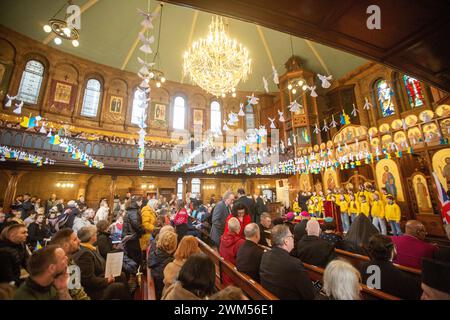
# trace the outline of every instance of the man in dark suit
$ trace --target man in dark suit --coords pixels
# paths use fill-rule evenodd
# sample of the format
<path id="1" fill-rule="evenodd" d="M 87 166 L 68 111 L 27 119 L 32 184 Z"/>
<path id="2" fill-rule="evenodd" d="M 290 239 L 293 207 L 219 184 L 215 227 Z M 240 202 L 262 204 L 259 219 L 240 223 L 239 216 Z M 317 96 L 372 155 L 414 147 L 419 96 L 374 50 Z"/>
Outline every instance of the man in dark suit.
<path id="1" fill-rule="evenodd" d="M 251 223 L 244 227 L 244 233 L 246 240 L 241 246 L 238 251 L 236 259 L 236 266 L 238 271 L 242 272 L 246 274 L 259 283 L 260 281 L 259 270 L 262 257 L 264 250 L 258 246 L 260 235 L 260 231 L 258 225 L 255 223 Z"/>
<path id="2" fill-rule="evenodd" d="M 31 201 L 31 195 L 27 193 L 25 193 L 23 197 L 24 199 L 23 203 L 22 204 L 22 210 L 21 219 L 24 220 L 30 216 L 31 212 L 35 211 L 34 210 L 34 205 Z"/>
<path id="3" fill-rule="evenodd" d="M 261 195 L 256 195 L 255 193 L 254 197 L 255 207 L 256 216 L 255 214 L 255 223 L 259 223 L 261 218 L 261 216 L 263 213 L 268 211 L 267 205 L 265 203 Z"/>
<path id="4" fill-rule="evenodd" d="M 272 244 L 273 248 L 269 251 L 264 253 L 261 261 L 260 270 L 260 277 L 262 286 L 281 300 L 312 300 L 315 296 L 313 286 L 305 269 L 301 261 L 297 258 L 290 256 L 290 252 L 294 246 L 294 238 L 288 226 L 283 224 L 275 226 L 272 230 Z"/>
<path id="5" fill-rule="evenodd" d="M 255 203 L 253 199 L 254 198 L 251 198 L 247 197 L 244 189 L 241 188 L 237 190 L 237 197 L 236 203 L 241 203 L 246 206 L 247 210 L 247 212 L 252 218 L 252 222 L 256 222 L 259 217 L 256 217 L 257 215 Z"/>
<path id="6" fill-rule="evenodd" d="M 270 247 L 271 245 L 270 238 L 271 240 L 271 232 L 272 222 L 270 214 L 266 212 L 265 212 L 261 215 L 260 219 L 259 228 L 260 237 L 259 244 L 264 245 L 262 246 Z"/>
<path id="7" fill-rule="evenodd" d="M 228 190 L 224 195 L 222 200 L 215 206 L 212 214 L 210 236 L 211 239 L 217 247 L 220 247 L 220 239 L 224 232 L 226 220 L 228 216 L 231 212 L 230 206 L 234 203 L 234 193 Z"/>

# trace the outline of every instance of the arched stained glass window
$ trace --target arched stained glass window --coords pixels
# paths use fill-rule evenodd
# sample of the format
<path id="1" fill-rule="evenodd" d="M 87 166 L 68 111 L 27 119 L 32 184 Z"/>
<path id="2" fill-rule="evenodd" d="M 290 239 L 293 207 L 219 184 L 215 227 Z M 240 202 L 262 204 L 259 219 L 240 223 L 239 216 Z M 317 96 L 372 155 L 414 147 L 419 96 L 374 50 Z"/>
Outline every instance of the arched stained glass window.
<path id="1" fill-rule="evenodd" d="M 179 96 L 175 98 L 174 103 L 173 124 L 173 129 L 185 130 L 185 115 L 186 113 L 185 100 L 185 98 Z"/>
<path id="2" fill-rule="evenodd" d="M 182 199 L 183 197 L 183 180 L 182 178 L 178 178 L 177 183 L 177 195 L 178 199 Z"/>
<path id="3" fill-rule="evenodd" d="M 216 132 L 220 132 L 221 130 L 221 113 L 220 106 L 219 102 L 215 101 L 214 100 L 211 104 L 211 131 Z"/>
<path id="4" fill-rule="evenodd" d="M 377 103 L 379 107 L 382 118 L 387 117 L 395 114 L 394 95 L 393 91 L 386 80 L 380 78 L 375 84 L 375 88 Z"/>
<path id="5" fill-rule="evenodd" d="M 425 101 L 424 97 L 422 93 L 420 81 L 414 78 L 405 75 L 404 74 L 403 79 L 407 94 L 410 108 L 420 107 L 424 105 Z"/>
<path id="6" fill-rule="evenodd" d="M 43 64 L 38 61 L 34 60 L 29 60 L 26 64 L 25 69 L 23 72 L 19 88 L 18 95 L 18 99 L 31 104 L 36 104 L 38 101 L 41 86 L 43 79 L 44 72 L 44 68 Z"/>
<path id="7" fill-rule="evenodd" d="M 200 179 L 196 178 L 193 178 L 191 182 L 191 193 L 193 197 L 196 197 L 199 193 L 200 195 L 200 190 L 201 184 Z"/>
<path id="8" fill-rule="evenodd" d="M 101 85 L 99 81 L 95 79 L 89 79 L 87 82 L 84 94 L 83 103 L 81 113 L 82 116 L 91 117 L 96 117 L 99 105 L 100 99 L 101 89 Z"/>

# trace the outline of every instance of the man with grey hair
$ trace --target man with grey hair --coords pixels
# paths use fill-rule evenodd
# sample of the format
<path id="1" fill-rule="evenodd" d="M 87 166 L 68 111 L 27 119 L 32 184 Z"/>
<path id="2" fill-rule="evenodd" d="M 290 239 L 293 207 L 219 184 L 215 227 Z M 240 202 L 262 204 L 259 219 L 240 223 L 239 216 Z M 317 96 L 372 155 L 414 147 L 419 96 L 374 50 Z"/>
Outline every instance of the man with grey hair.
<path id="1" fill-rule="evenodd" d="M 231 206 L 234 201 L 234 193 L 228 190 L 223 196 L 223 198 L 214 208 L 212 215 L 212 225 L 210 233 L 210 237 L 216 246 L 220 248 L 220 239 L 224 232 L 226 220 L 231 212 Z"/>
<path id="2" fill-rule="evenodd" d="M 272 220 L 270 214 L 266 212 L 263 212 L 260 217 L 260 222 L 258 226 L 259 226 L 260 236 L 259 244 L 269 247 L 271 246 L 271 234 Z"/>
<path id="3" fill-rule="evenodd" d="M 259 283 L 260 279 L 259 270 L 262 257 L 264 251 L 258 244 L 260 237 L 260 229 L 256 223 L 251 223 L 246 225 L 244 229 L 244 233 L 246 240 L 239 249 L 237 254 L 236 261 L 237 270 L 246 274 Z"/>
<path id="4" fill-rule="evenodd" d="M 263 254 L 260 267 L 260 277 L 262 286 L 269 291 L 282 300 L 310 300 L 314 299 L 314 290 L 308 274 L 300 260 L 290 255 L 290 253 L 294 247 L 294 237 L 287 225 L 281 224 L 275 226 L 272 230 L 272 249 Z"/>
<path id="5" fill-rule="evenodd" d="M 75 233 L 76 233 L 83 227 L 91 225 L 95 225 L 93 219 L 95 215 L 95 211 L 91 208 L 89 208 L 87 209 L 81 213 L 81 217 L 75 217 L 74 223 L 72 228 Z"/>

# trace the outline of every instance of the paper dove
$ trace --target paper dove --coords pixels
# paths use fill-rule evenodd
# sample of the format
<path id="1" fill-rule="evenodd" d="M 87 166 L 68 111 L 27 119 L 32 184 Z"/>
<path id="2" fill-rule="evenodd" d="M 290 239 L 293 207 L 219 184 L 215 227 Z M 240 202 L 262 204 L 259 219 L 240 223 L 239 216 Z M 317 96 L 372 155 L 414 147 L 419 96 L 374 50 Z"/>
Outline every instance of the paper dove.
<path id="1" fill-rule="evenodd" d="M 365 99 L 365 103 L 363 107 L 363 109 L 368 110 L 372 107 L 372 103 L 371 105 L 367 98 L 366 96 Z"/>
<path id="2" fill-rule="evenodd" d="M 275 67 L 273 66 L 272 65 L 273 77 L 273 82 L 278 85 L 279 83 L 279 78 L 278 73 Z"/>
<path id="3" fill-rule="evenodd" d="M 224 122 L 223 131 L 225 131 L 225 132 L 229 130 L 228 126 L 227 125 L 227 121 L 226 120 L 222 121 Z"/>
<path id="4" fill-rule="evenodd" d="M 262 77 L 263 81 L 264 89 L 267 94 L 269 91 L 268 82 L 266 78 L 264 77 Z"/>
<path id="5" fill-rule="evenodd" d="M 240 103 L 240 109 L 238 115 L 239 116 L 243 117 L 244 115 L 245 117 L 245 112 L 243 110 L 244 104 L 242 103 Z"/>
<path id="6" fill-rule="evenodd" d="M 320 80 L 321 80 L 322 84 L 321 84 L 323 88 L 329 88 L 331 85 L 329 81 L 330 80 L 332 79 L 332 75 L 326 76 L 318 74 L 317 75 Z"/>
<path id="7" fill-rule="evenodd" d="M 21 114 L 23 105 L 24 105 L 24 103 L 22 100 L 18 105 L 17 103 L 15 104 L 16 108 L 13 112 L 16 114 Z"/>
<path id="8" fill-rule="evenodd" d="M 11 96 L 7 94 L 7 96 L 6 94 L 8 100 L 5 104 L 4 106 L 7 107 L 11 107 L 12 105 L 12 101 L 16 99 L 18 97 L 16 96 Z"/>
<path id="9" fill-rule="evenodd" d="M 356 117 L 358 112 L 359 112 L 356 107 L 354 103 L 353 105 L 353 108 L 351 112 L 351 115 L 354 117 Z"/>
<path id="10" fill-rule="evenodd" d="M 330 129 L 329 128 L 327 124 L 326 119 L 324 119 L 324 125 L 322 129 L 325 133 L 326 132 Z"/>
<path id="11" fill-rule="evenodd" d="M 238 116 L 236 113 L 232 112 L 230 112 L 230 114 L 228 116 L 229 119 L 227 124 L 230 125 L 234 125 L 239 121 Z"/>
<path id="12" fill-rule="evenodd" d="M 270 126 L 271 129 L 276 129 L 276 127 L 274 123 L 275 119 L 274 117 L 273 119 L 269 117 L 268 118 L 271 123 Z"/>
<path id="13" fill-rule="evenodd" d="M 46 123 L 44 122 L 43 122 L 41 127 L 39 131 L 40 133 L 47 134 L 47 130 L 45 128 Z"/>
<path id="14" fill-rule="evenodd" d="M 315 126 L 314 133 L 319 134 L 321 131 L 319 127 L 318 128 L 318 124 L 315 124 Z"/>
<path id="15" fill-rule="evenodd" d="M 47 135 L 47 137 L 51 138 L 52 136 L 52 130 L 50 127 L 50 130 Z"/>
<path id="16" fill-rule="evenodd" d="M 307 90 L 308 88 L 311 92 L 311 97 L 316 97 L 318 96 L 315 90 L 316 88 L 316 86 L 307 86 Z"/>
<path id="17" fill-rule="evenodd" d="M 285 119 L 282 111 L 278 110 L 277 111 L 279 115 L 279 121 L 281 122 L 285 122 Z"/>
<path id="18" fill-rule="evenodd" d="M 252 105 L 254 105 L 258 104 L 259 100 L 260 99 L 256 97 L 255 98 L 254 93 L 252 93 L 252 96 L 247 96 L 248 100 L 248 103 Z"/>
<path id="19" fill-rule="evenodd" d="M 153 52 L 150 46 L 154 41 L 154 36 L 149 37 L 151 38 L 146 38 L 144 34 L 143 33 L 139 33 L 139 38 L 143 43 L 143 44 L 139 49 L 144 52 L 150 54 Z"/>
<path id="20" fill-rule="evenodd" d="M 337 123 L 334 118 L 334 115 L 332 115 L 332 122 L 331 120 L 330 125 L 332 128 L 336 128 L 337 127 Z"/>
<path id="21" fill-rule="evenodd" d="M 298 103 L 297 102 L 295 99 L 289 106 L 290 107 L 288 107 L 290 111 L 294 113 L 295 112 L 299 111 L 302 106 Z"/>
<path id="22" fill-rule="evenodd" d="M 141 23 L 141 25 L 147 29 L 153 29 L 153 27 L 152 20 L 157 16 L 151 13 L 147 12 L 146 12 L 140 9 L 137 9 L 138 13 L 142 16 L 144 17 L 144 19 Z"/>

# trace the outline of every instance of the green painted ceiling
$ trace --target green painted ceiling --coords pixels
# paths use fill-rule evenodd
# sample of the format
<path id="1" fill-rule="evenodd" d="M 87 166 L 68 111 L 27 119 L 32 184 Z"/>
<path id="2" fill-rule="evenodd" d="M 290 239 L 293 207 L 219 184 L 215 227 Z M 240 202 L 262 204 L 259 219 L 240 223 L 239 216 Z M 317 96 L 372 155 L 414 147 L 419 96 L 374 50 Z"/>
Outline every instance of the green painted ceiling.
<path id="1" fill-rule="evenodd" d="M 137 8 L 147 10 L 148 0 L 99 0 L 81 15 L 80 46 L 75 49 L 68 41 L 57 47 L 52 41 L 49 45 L 86 59 L 118 68 L 122 66 L 130 49 L 135 41 L 140 28 L 141 17 L 137 13 Z M 182 78 L 183 53 L 188 46 L 189 35 L 195 11 L 191 9 L 165 3 L 161 31 L 159 67 L 170 81 L 180 82 Z M 0 24 L 39 41 L 43 41 L 48 35 L 41 29 L 47 22 L 64 4 L 65 0 L 0 0 Z M 238 90 L 263 91 L 262 76 L 271 79 L 271 65 L 255 25 L 238 20 L 228 19 L 230 37 L 236 39 L 248 48 L 253 62 L 251 76 L 246 82 L 239 85 Z M 348 53 L 315 43 L 313 45 L 335 79 L 339 78 L 368 61 Z M 291 55 L 290 35 L 262 27 L 276 67 L 280 75 L 285 72 L 284 64 Z M 327 74 L 318 59 L 303 38 L 293 37 L 293 52 L 303 59 L 305 68 L 317 73 Z M 199 12 L 193 35 L 193 41 L 206 35 L 211 18 L 211 13 Z M 136 48 L 125 69 L 134 72 L 138 70 L 137 57 L 144 55 Z M 159 16 L 154 21 L 155 42 L 152 47 L 155 52 L 159 25 Z M 152 10 L 159 6 L 159 2 L 152 0 L 150 4 Z M 77 0 L 72 3 L 81 6 L 89 0 Z M 270 79 L 270 91 L 277 91 L 276 87 Z M 191 79 L 187 78 L 183 81 L 189 83 Z M 63 12 L 56 17 L 62 18 Z"/>

